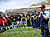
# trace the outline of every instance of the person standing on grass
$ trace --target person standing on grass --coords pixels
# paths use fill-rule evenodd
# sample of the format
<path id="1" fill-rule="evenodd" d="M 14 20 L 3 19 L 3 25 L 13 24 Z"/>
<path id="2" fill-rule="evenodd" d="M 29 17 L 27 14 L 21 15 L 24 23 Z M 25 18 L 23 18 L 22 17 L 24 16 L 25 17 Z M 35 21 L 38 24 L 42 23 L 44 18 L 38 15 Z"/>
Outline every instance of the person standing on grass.
<path id="1" fill-rule="evenodd" d="M 16 22 L 16 18 L 14 14 L 13 19 L 14 28 L 15 28 Z M 16 27 L 17 27 L 17 26 L 16 25 Z"/>
<path id="2" fill-rule="evenodd" d="M 18 15 L 16 13 L 15 18 L 16 16 L 16 20 L 17 22 L 17 17 Z"/>
<path id="3" fill-rule="evenodd" d="M 13 20 L 13 15 L 10 15 L 11 25 L 12 23 L 11 27 L 13 28 L 13 22 L 12 24 Z"/>
<path id="4" fill-rule="evenodd" d="M 8 17 L 5 16 L 4 20 L 4 24 L 6 27 L 6 31 L 7 29 L 7 25 L 9 28 L 10 29 L 8 22 Z"/>
<path id="5" fill-rule="evenodd" d="M 31 17 L 32 27 L 34 23 L 34 21 L 32 20 L 34 20 L 32 16 L 34 16 L 34 12 L 33 11 Z"/>
<path id="6" fill-rule="evenodd" d="M 9 16 L 12 18 L 10 19 L 12 24 L 13 25 L 12 21 L 13 23 L 13 15 Z"/>
<path id="7" fill-rule="evenodd" d="M 38 16 L 37 16 L 38 22 L 38 29 L 40 29 L 40 18 L 38 17 L 39 16 L 41 11 L 38 11 Z"/>
<path id="8" fill-rule="evenodd" d="M 26 16 L 27 20 L 27 27 L 31 27 L 30 22 L 30 15 L 28 11 Z"/>
<path id="9" fill-rule="evenodd" d="M 3 22 L 3 16 L 2 18 L 0 14 L 0 30 L 2 30 Z"/>
<path id="10" fill-rule="evenodd" d="M 8 18 L 9 28 L 11 24 L 12 26 L 11 22 L 10 18 L 11 20 L 11 18 L 8 14 Z M 11 30 L 10 27 L 9 30 Z"/>
<path id="11" fill-rule="evenodd" d="M 17 21 L 18 27 L 19 29 L 19 23 L 21 28 L 21 17 L 18 12 Z"/>
<path id="12" fill-rule="evenodd" d="M 25 16 L 23 12 L 22 15 L 22 23 L 24 28 L 24 23 L 26 28 Z"/>
<path id="13" fill-rule="evenodd" d="M 35 13 L 33 17 L 34 21 L 33 19 L 34 23 L 33 29 L 34 28 L 36 27 L 37 30 L 37 10 L 35 10 Z"/>
<path id="14" fill-rule="evenodd" d="M 45 30 L 47 35 L 49 36 L 47 37 L 50 37 L 49 34 L 48 22 L 49 20 L 49 12 L 45 10 L 45 5 L 43 5 L 39 8 L 41 8 L 41 12 L 39 16 L 40 17 L 40 21 L 41 27 L 42 37 L 45 37 L 44 29 Z"/>

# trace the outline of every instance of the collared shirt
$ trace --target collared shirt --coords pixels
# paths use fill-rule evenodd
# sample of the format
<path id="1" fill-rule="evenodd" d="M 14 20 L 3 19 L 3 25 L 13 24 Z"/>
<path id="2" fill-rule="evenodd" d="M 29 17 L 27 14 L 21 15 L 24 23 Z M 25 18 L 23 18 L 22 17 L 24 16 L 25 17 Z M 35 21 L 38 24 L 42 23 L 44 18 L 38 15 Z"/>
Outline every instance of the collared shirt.
<path id="1" fill-rule="evenodd" d="M 43 12 L 43 15 L 47 17 L 48 19 L 47 21 L 41 14 L 41 12 L 39 16 L 40 18 L 40 23 L 44 24 L 48 24 L 49 18 L 49 13 L 50 12 L 47 11 Z"/>
<path id="2" fill-rule="evenodd" d="M 45 15 L 48 19 L 49 17 L 49 12 L 47 11 L 43 12 L 47 15 Z M 39 16 L 40 18 L 41 14 L 41 12 Z"/>

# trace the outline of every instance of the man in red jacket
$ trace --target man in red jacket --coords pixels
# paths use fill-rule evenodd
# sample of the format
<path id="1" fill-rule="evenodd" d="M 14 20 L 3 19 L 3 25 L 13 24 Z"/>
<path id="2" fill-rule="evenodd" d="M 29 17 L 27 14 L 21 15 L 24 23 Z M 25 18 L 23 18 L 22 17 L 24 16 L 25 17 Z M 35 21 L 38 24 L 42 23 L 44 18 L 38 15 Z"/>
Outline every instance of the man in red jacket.
<path id="1" fill-rule="evenodd" d="M 3 22 L 3 16 L 2 18 L 0 14 L 0 30 L 2 30 Z"/>

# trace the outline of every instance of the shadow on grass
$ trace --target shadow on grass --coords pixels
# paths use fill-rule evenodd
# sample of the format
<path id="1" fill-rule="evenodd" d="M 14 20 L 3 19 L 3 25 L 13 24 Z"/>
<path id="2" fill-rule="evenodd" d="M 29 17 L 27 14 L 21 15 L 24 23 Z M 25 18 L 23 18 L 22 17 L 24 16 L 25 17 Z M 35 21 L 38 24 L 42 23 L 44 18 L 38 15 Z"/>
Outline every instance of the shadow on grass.
<path id="1" fill-rule="evenodd" d="M 6 31 L 6 28 L 3 28 L 3 30 L 0 30 L 0 33 L 2 33 Z M 12 29 L 12 27 L 10 28 L 11 29 Z M 9 29 L 9 28 L 8 28 L 8 29 Z"/>

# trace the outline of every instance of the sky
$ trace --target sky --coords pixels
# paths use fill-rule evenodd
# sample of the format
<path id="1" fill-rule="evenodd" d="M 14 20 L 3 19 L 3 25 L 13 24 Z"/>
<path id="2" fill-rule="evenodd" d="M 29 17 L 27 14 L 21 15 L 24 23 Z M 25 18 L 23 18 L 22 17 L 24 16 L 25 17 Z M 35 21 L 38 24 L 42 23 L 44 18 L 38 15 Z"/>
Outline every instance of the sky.
<path id="1" fill-rule="evenodd" d="M 5 12 L 6 9 L 17 9 L 21 7 L 26 7 L 30 5 L 35 3 L 35 4 L 39 3 L 43 1 L 47 1 L 45 0 L 0 0 L 0 11 Z"/>

